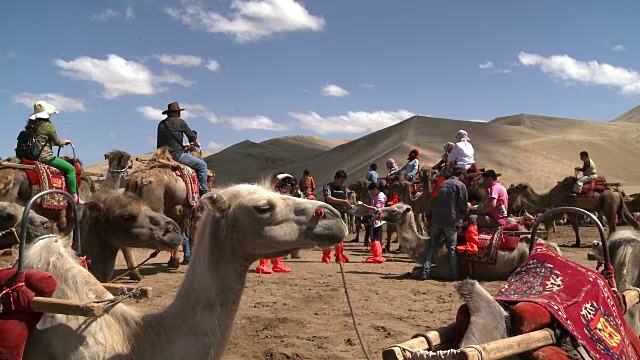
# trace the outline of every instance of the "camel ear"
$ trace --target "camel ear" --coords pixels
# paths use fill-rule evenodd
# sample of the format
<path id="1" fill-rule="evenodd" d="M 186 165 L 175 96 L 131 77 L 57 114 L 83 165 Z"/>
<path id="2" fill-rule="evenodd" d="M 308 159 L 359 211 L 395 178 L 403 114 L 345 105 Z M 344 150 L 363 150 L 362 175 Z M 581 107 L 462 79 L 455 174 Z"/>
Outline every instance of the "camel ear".
<path id="1" fill-rule="evenodd" d="M 103 205 L 99 203 L 94 201 L 90 201 L 85 204 L 85 208 L 91 212 L 97 213 L 101 213 L 104 211 L 104 207 Z"/>
<path id="2" fill-rule="evenodd" d="M 406 213 L 410 213 L 412 210 L 412 208 L 411 207 L 407 207 L 404 211 L 405 215 Z"/>
<path id="3" fill-rule="evenodd" d="M 110 152 L 106 153 L 104 155 L 105 160 L 108 160 L 112 153 Z"/>
<path id="4" fill-rule="evenodd" d="M 215 213 L 224 213 L 228 210 L 229 206 L 227 201 L 225 197 L 220 193 L 209 193 L 203 196 L 201 200 L 208 210 Z"/>

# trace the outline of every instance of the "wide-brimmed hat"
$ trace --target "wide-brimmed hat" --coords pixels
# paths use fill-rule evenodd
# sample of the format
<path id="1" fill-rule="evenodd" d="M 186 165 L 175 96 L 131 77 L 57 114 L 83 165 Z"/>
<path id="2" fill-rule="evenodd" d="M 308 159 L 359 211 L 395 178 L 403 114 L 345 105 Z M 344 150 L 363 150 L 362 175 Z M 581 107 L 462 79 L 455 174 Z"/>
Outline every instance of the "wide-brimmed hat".
<path id="1" fill-rule="evenodd" d="M 56 114 L 60 114 L 54 106 L 50 104 L 45 101 L 41 100 L 36 102 L 33 107 L 34 111 L 29 117 L 30 120 L 41 119 L 49 119 L 51 115 Z"/>
<path id="2" fill-rule="evenodd" d="M 180 107 L 178 102 L 173 102 L 169 104 L 167 110 L 163 111 L 162 114 L 166 115 L 168 112 L 173 111 L 181 111 L 186 110 L 181 108 Z"/>

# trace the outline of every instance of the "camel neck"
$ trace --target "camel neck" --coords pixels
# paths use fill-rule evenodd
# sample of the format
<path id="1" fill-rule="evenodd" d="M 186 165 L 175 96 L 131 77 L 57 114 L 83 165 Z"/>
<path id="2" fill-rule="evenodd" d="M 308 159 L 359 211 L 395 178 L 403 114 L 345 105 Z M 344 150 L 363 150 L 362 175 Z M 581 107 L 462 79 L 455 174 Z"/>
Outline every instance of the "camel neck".
<path id="1" fill-rule="evenodd" d="M 121 179 L 123 175 L 124 174 L 120 173 L 108 172 L 104 181 L 103 186 L 106 189 L 116 189 L 120 187 Z"/>
<path id="2" fill-rule="evenodd" d="M 406 245 L 406 250 L 413 253 L 420 244 L 421 240 L 425 240 L 425 238 L 421 237 L 417 231 L 415 222 L 412 211 L 404 215 L 404 220 L 396 224 L 399 236 L 402 237 L 402 243 L 403 249 Z"/>
<path id="3" fill-rule="evenodd" d="M 104 235 L 104 229 L 100 229 L 90 217 L 92 215 L 86 215 L 81 227 L 81 255 L 86 257 L 88 261 L 88 267 L 95 277 L 102 282 L 108 282 L 111 278 L 113 274 L 118 248 L 116 248 L 109 243 Z"/>
<path id="4" fill-rule="evenodd" d="M 156 347 L 144 349 L 145 353 L 140 355 L 134 348 L 135 358 L 198 359 L 220 359 L 225 351 L 245 285 L 249 264 L 239 256 L 234 256 L 231 248 L 225 249 L 223 243 L 231 247 L 232 242 L 222 241 L 205 236 L 197 240 L 197 249 L 194 253 L 183 283 L 178 292 L 174 301 L 165 311 L 143 318 L 144 328 L 148 330 L 146 335 L 156 337 Z"/>

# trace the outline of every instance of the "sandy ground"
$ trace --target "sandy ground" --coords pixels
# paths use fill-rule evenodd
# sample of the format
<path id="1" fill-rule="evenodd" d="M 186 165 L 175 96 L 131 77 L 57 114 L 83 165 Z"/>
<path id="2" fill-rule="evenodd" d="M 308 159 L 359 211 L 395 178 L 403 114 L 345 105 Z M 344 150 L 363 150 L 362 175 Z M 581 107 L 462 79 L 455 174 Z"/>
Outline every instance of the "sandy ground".
<path id="1" fill-rule="evenodd" d="M 235 323 L 231 340 L 224 359 L 364 359 L 352 324 L 340 276 L 339 267 L 336 263 L 324 264 L 320 262 L 321 250 L 303 250 L 302 259 L 285 261 L 294 270 L 287 274 L 258 275 L 252 271 L 248 274 L 247 285 Z M 346 277 L 360 327 L 373 359 L 380 358 L 381 352 L 386 346 L 409 339 L 414 334 L 452 322 L 461 302 L 455 292 L 455 282 L 396 280 L 396 276 L 411 270 L 414 265 L 403 255 L 395 253 L 387 256 L 388 262 L 384 264 L 363 264 L 368 254 L 361 244 L 346 243 L 346 251 L 352 262 L 345 265 Z M 129 304 L 144 312 L 160 310 L 171 302 L 187 268 L 183 266 L 175 272 L 169 272 L 164 265 L 168 257 L 163 254 L 141 268 L 145 277 L 140 284 L 153 287 L 153 298 Z M 589 248 L 573 249 L 568 246 L 574 242 L 570 227 L 559 227 L 555 238 L 568 258 L 592 268 L 596 265 L 585 260 Z M 583 245 L 597 239 L 595 228 L 582 228 Z M 484 287 L 491 293 L 496 293 L 504 282 L 483 282 Z M 137 260 L 145 259 L 150 250 L 137 250 Z M 118 258 L 118 269 L 124 269 L 123 260 Z"/>

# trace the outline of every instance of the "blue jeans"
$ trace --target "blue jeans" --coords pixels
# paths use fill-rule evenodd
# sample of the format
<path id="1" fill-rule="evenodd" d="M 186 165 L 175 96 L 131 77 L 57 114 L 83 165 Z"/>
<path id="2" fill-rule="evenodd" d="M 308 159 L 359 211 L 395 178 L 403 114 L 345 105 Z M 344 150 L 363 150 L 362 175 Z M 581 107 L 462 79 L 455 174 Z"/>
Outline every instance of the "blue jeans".
<path id="1" fill-rule="evenodd" d="M 189 241 L 190 240 L 189 227 L 185 229 L 183 242 L 182 247 L 184 255 L 184 259 L 182 260 L 188 260 L 190 259 L 191 251 Z"/>
<path id="2" fill-rule="evenodd" d="M 434 257 L 437 253 L 443 236 L 446 241 L 446 244 L 448 251 L 450 265 L 449 274 L 451 280 L 455 280 L 458 276 L 458 261 L 456 252 L 457 238 L 457 230 L 455 226 L 452 227 L 442 226 L 431 224 L 431 235 L 429 244 L 426 250 L 423 268 L 424 273 L 429 274 Z"/>
<path id="3" fill-rule="evenodd" d="M 203 194 L 207 192 L 207 164 L 202 160 L 198 158 L 187 153 L 183 153 L 177 160 L 178 162 L 191 168 L 197 173 L 198 183 L 200 193 Z"/>

